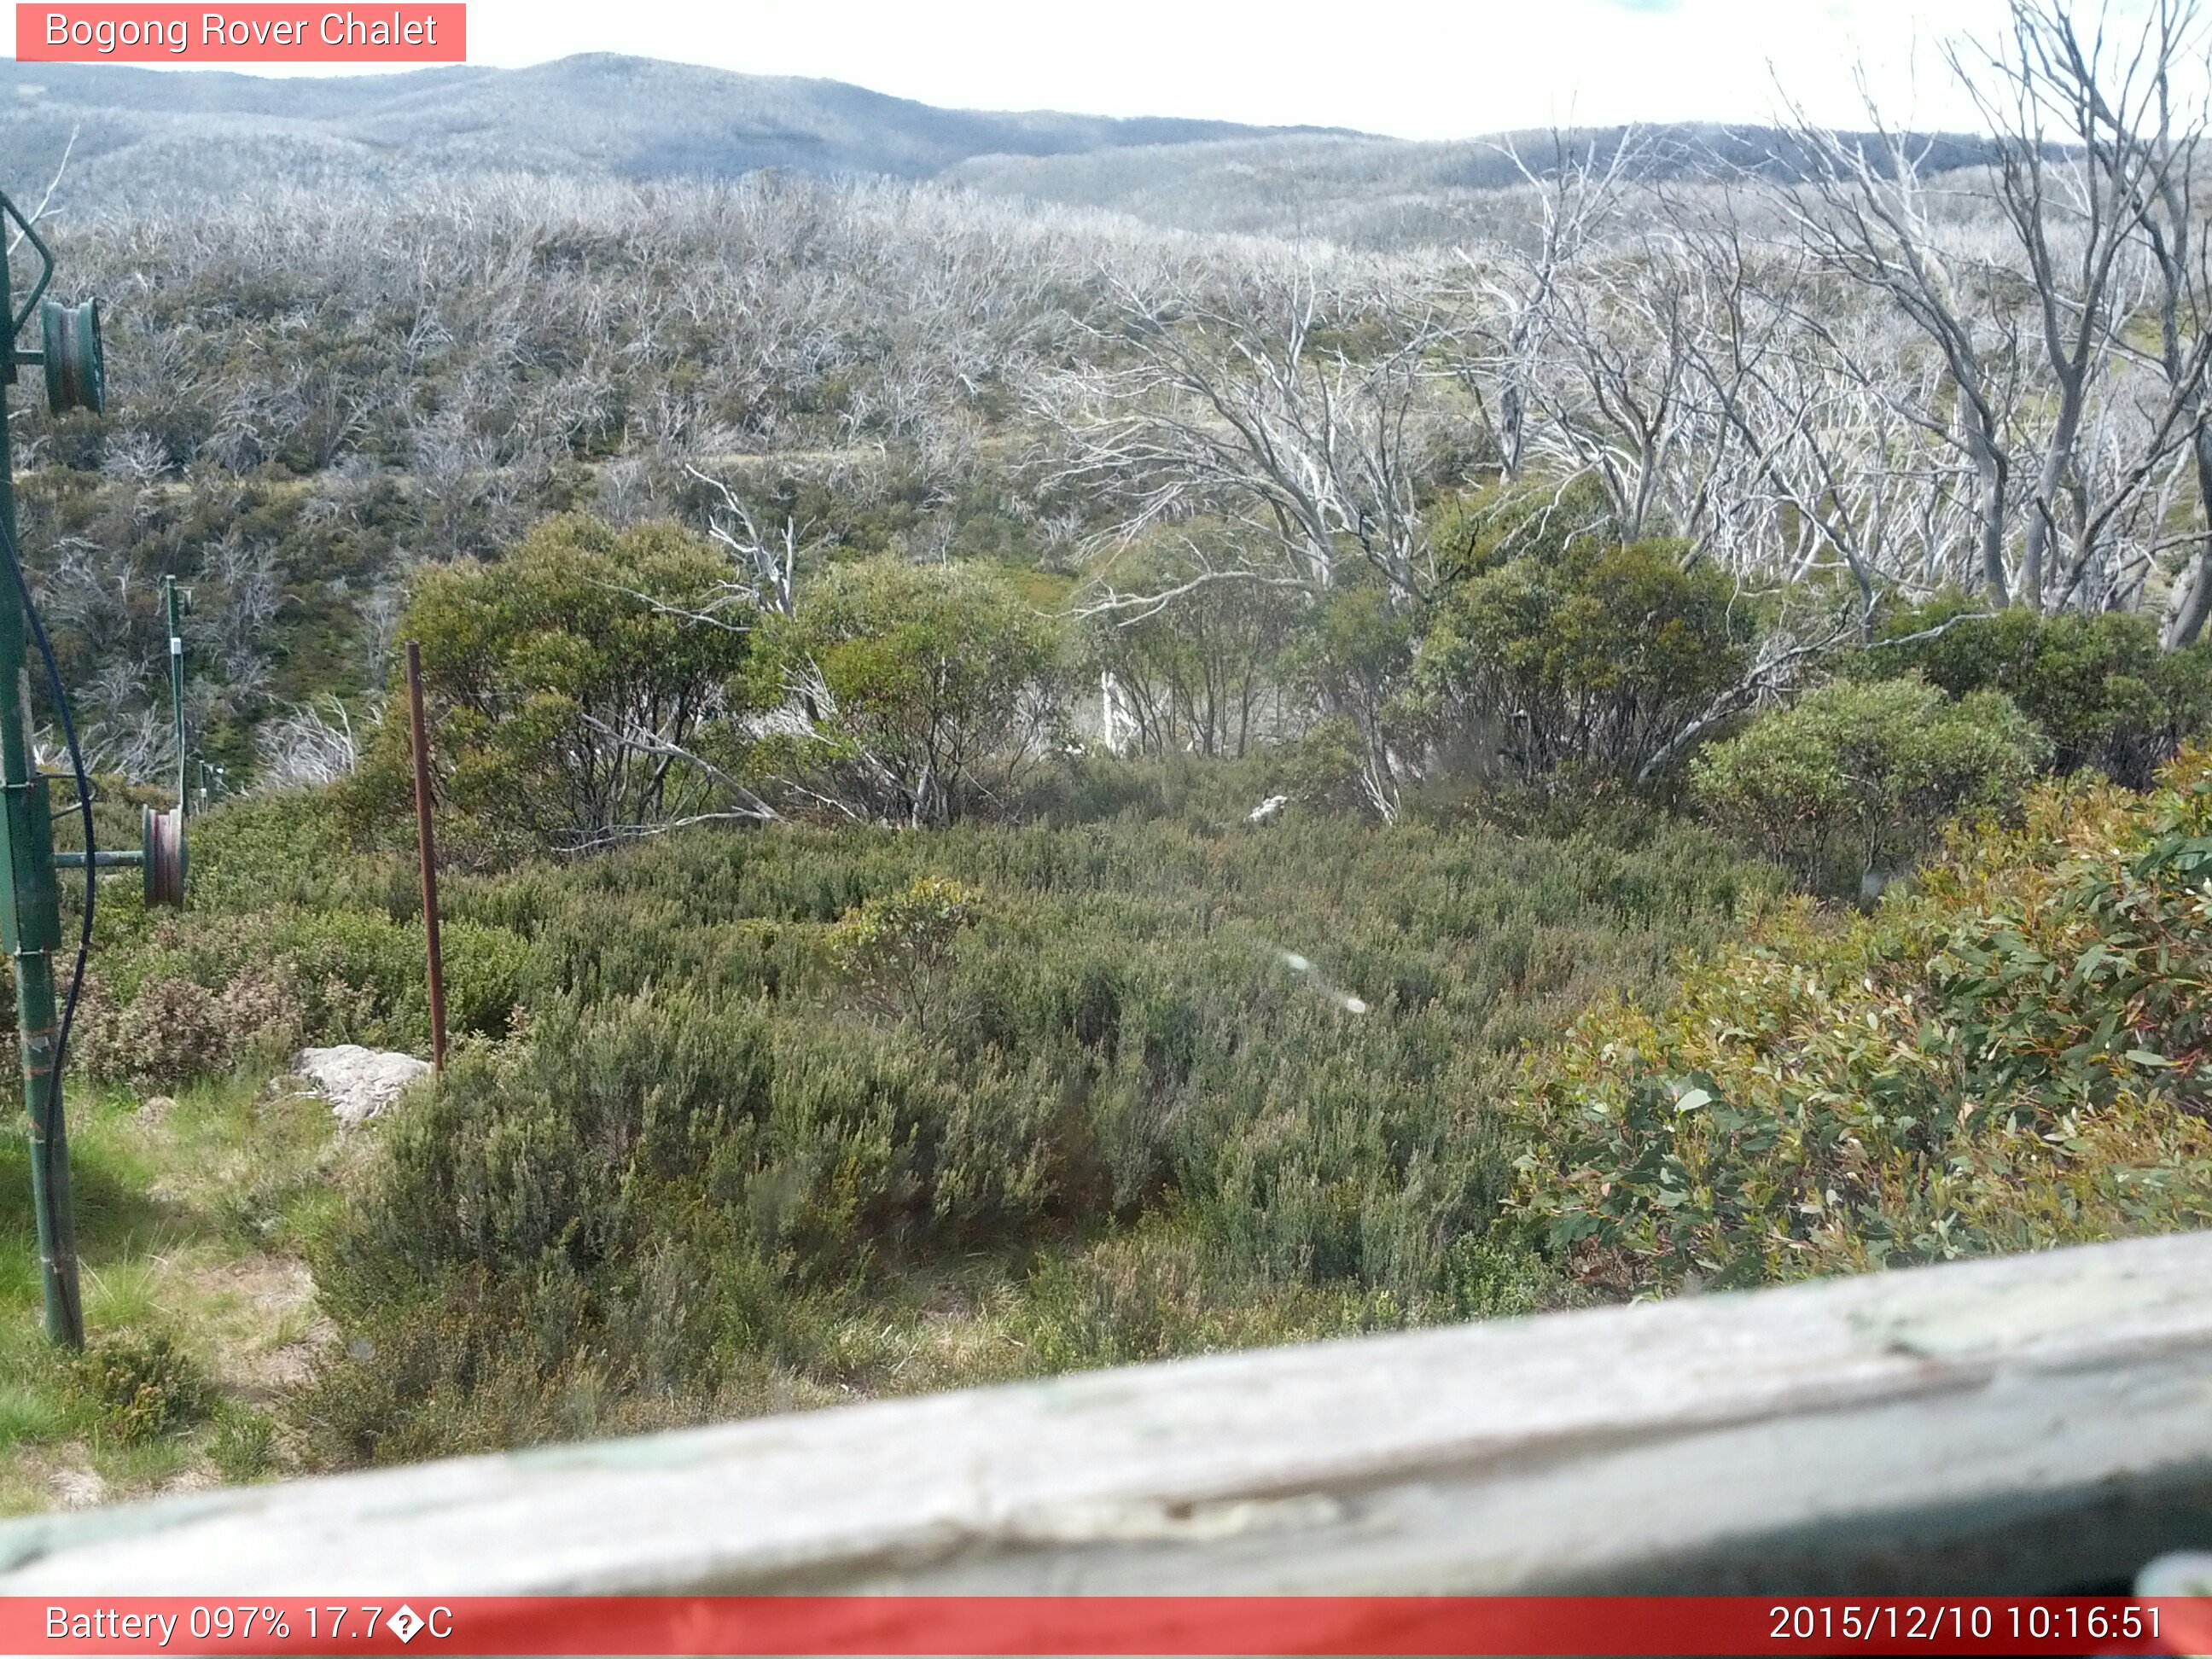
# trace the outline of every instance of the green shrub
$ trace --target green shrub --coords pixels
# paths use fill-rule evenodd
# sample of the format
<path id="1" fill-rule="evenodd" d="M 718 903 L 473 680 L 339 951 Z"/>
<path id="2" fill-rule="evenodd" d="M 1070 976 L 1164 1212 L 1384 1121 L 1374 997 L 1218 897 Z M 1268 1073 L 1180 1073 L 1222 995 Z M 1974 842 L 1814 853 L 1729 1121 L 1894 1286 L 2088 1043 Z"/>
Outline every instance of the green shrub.
<path id="1" fill-rule="evenodd" d="M 916 566 L 898 559 L 834 566 L 802 591 L 795 617 L 764 617 L 752 696 L 762 707 L 783 708 L 782 729 L 760 738 L 751 765 L 781 781 L 781 797 L 798 809 L 826 805 L 840 817 L 909 825 L 937 825 L 1003 805 L 1060 743 L 1069 660 L 1059 626 L 987 571 L 963 565 Z"/>
<path id="2" fill-rule="evenodd" d="M 1724 571 L 1686 562 L 1682 547 L 1668 542 L 1611 544 L 1587 536 L 1546 555 L 1485 553 L 1441 599 L 1423 647 L 1420 678 L 1445 718 L 1438 733 L 1469 763 L 1532 778 L 1631 775 L 1742 677 L 1755 636 L 1756 617 Z"/>
<path id="3" fill-rule="evenodd" d="M 1429 714 L 1409 693 L 1411 675 L 1420 653 L 1419 616 L 1413 607 L 1397 605 L 1380 581 L 1352 580 L 1318 599 L 1304 616 L 1282 662 L 1317 720 L 1285 760 L 1300 799 L 1311 804 L 1355 805 L 1388 819 L 1397 817 L 1412 776 L 1407 764 L 1427 747 Z"/>
<path id="4" fill-rule="evenodd" d="M 189 979 L 167 976 L 142 978 L 127 1003 L 118 1003 L 103 980 L 88 979 L 71 1030 L 71 1057 L 74 1066 L 95 1081 L 128 1083 L 142 1088 L 169 1087 L 228 1071 L 246 1061 L 279 1066 L 298 1048 L 307 1033 L 306 1014 L 286 972 L 288 964 L 278 963 L 265 968 L 242 968 L 218 991 L 210 991 Z"/>
<path id="5" fill-rule="evenodd" d="M 1358 722 L 1346 715 L 1321 719 L 1292 741 L 1281 745 L 1271 757 L 1270 777 L 1300 810 L 1353 814 L 1374 810 L 1374 792 L 1368 781 L 1377 775 L 1370 745 Z"/>
<path id="6" fill-rule="evenodd" d="M 173 1083 L 251 1060 L 278 1060 L 303 1042 L 351 1042 L 427 1053 L 428 1033 L 424 939 L 418 917 L 402 922 L 383 912 L 278 905 L 265 909 L 222 912 L 196 908 L 186 916 L 154 921 L 135 939 L 99 956 L 101 975 L 88 988 L 99 998 L 80 1021 L 84 1040 L 78 1052 L 92 1076 Z M 503 1036 L 523 995 L 532 958 L 527 941 L 511 930 L 458 916 L 447 919 L 443 932 L 448 1030 L 456 1034 Z"/>
<path id="7" fill-rule="evenodd" d="M 830 951 L 842 969 L 882 1006 L 919 1021 L 924 1017 L 930 991 L 960 932 L 972 925 L 981 894 L 963 884 L 937 877 L 921 877 L 899 891 L 868 900 L 842 918 L 829 934 Z"/>
<path id="8" fill-rule="evenodd" d="M 1199 584 L 1158 610 L 1110 612 L 1092 627 L 1090 650 L 1098 669 L 1114 674 L 1123 711 L 1134 723 L 1127 744 L 1131 752 L 1160 756 L 1194 752 L 1210 757 L 1242 757 L 1271 734 L 1283 715 L 1282 655 L 1300 626 L 1299 602 L 1279 587 L 1257 580 L 1206 580 L 1199 555 L 1180 546 L 1173 550 L 1153 548 L 1112 569 L 1114 587 L 1134 594 L 1169 592 L 1194 581 Z"/>
<path id="9" fill-rule="evenodd" d="M 413 879 L 412 860 L 380 864 L 362 857 L 336 791 L 303 789 L 232 799 L 192 818 L 190 827 L 190 896 L 193 911 L 205 916 L 282 908 L 351 908 L 362 905 L 364 887 L 386 888 L 395 872 L 403 881 Z M 106 894 L 128 894 L 128 888 L 112 884 L 103 892 L 101 912 L 111 910 Z M 141 927 L 156 919 L 141 910 L 133 918 Z"/>
<path id="10" fill-rule="evenodd" d="M 701 540 L 672 525 L 644 525 L 620 532 L 586 517 L 549 519 L 496 563 L 441 566 L 420 574 L 402 629 L 420 641 L 441 804 L 441 840 L 456 861 L 493 860 L 523 850 L 587 847 L 725 804 L 720 773 L 665 753 L 707 743 L 750 654 L 749 608 L 729 611 L 728 566 Z M 396 668 L 385 712 L 360 768 L 339 789 L 356 823 L 371 827 L 411 822 L 411 754 L 406 697 Z"/>
<path id="11" fill-rule="evenodd" d="M 1890 617 L 1875 647 L 1850 665 L 1859 678 L 1917 676 L 1958 697 L 1988 690 L 2004 693 L 2041 728 L 2051 744 L 2053 765 L 2062 772 L 2092 767 L 2130 787 L 2147 787 L 2156 767 L 2172 756 L 2181 740 L 2212 727 L 2212 646 L 2167 652 L 2160 647 L 2154 618 L 2132 612 L 2036 614 L 2021 605 L 1980 617 L 1969 601 L 1954 595 Z"/>
<path id="12" fill-rule="evenodd" d="M 78 1052 L 88 1076 L 164 1087 L 229 1069 L 234 1053 L 220 997 L 187 979 L 160 978 L 144 984 L 127 1006 L 104 1020 L 96 1008 L 87 1022 Z"/>
<path id="13" fill-rule="evenodd" d="M 268 1065 L 286 1064 L 308 1035 L 306 1012 L 301 995 L 280 963 L 240 969 L 224 988 L 220 999 L 220 1024 L 234 1060 Z"/>
<path id="14" fill-rule="evenodd" d="M 2212 1216 L 2212 927 L 2203 887 L 2212 862 L 2212 757 L 2186 751 L 2148 800 L 2113 787 L 2037 786 L 2020 828 L 1964 830 L 1910 895 L 1892 895 L 1874 915 L 1837 925 L 1802 907 L 1692 969 L 1675 1001 L 1655 1016 L 1623 1003 L 1594 1010 L 1560 1051 L 1533 1063 L 1526 1108 L 1541 1151 L 1523 1157 L 1518 1207 L 1557 1257 L 1588 1281 L 1617 1293 L 1697 1282 L 1735 1284 L 2203 1225 Z"/>
<path id="15" fill-rule="evenodd" d="M 693 831 L 585 864 L 455 880 L 453 914 L 527 941 L 521 1036 L 456 1054 L 443 1085 L 399 1108 L 313 1262 L 326 1308 L 373 1358 L 337 1359 L 301 1414 L 331 1457 L 388 1458 L 760 1410 L 776 1376 L 811 1397 L 1009 1375 L 1052 1364 L 1325 1334 L 1541 1304 L 1557 1279 L 1510 1242 L 1480 1248 L 1512 1183 L 1514 1147 L 1496 1113 L 1519 1047 L 1547 1037 L 1601 987 L 1656 988 L 1681 947 L 1710 942 L 1778 884 L 1699 831 L 1659 823 L 1629 846 L 1294 817 L 1260 831 L 1204 813 L 1056 829 L 960 824 L 927 837 L 889 830 Z M 851 1017 L 848 973 L 922 972 L 927 1018 L 878 1024 Z M 954 1279 L 996 1338 L 941 1361 L 927 1339 Z"/>
<path id="16" fill-rule="evenodd" d="M 1908 679 L 1868 683 L 1838 682 L 1809 693 L 1791 708 L 1765 714 L 1738 736 L 1706 747 L 1692 763 L 1692 787 L 1706 811 L 1813 884 L 1856 890 L 1870 873 L 1899 871 L 1926 849 L 1943 820 L 1963 810 L 2002 810 L 2010 806 L 2050 751 L 2041 734 L 2001 693 L 1974 692 L 1954 702 L 1938 690 Z"/>
<path id="17" fill-rule="evenodd" d="M 122 1443 L 135 1444 L 157 1438 L 198 1422 L 207 1414 L 212 1396 L 209 1382 L 195 1362 L 165 1333 L 141 1334 L 124 1333 L 95 1340 L 79 1360 L 78 1376 L 103 1430 Z"/>

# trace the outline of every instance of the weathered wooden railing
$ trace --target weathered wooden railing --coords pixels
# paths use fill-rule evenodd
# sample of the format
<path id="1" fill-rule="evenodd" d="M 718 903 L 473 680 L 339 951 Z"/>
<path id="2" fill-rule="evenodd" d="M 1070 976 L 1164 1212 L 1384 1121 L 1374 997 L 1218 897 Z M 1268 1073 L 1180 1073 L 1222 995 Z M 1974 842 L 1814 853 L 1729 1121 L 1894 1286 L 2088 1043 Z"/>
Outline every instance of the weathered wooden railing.
<path id="1" fill-rule="evenodd" d="M 2161 1552 L 2212 1543 L 2212 1235 L 2188 1235 L 1800 1286 L 1218 1357 L 746 1422 L 711 1430 L 213 1492 L 0 1527 L 0 1592 L 298 1593 L 890 1589 L 974 1592 L 2050 1591 L 2121 1586 Z"/>

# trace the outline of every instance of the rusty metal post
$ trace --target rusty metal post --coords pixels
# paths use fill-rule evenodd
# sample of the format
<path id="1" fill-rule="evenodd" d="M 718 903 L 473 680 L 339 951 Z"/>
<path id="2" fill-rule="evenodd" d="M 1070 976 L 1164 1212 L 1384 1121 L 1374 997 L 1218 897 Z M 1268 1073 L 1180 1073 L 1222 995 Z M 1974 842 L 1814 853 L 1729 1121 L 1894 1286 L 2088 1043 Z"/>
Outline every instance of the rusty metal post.
<path id="1" fill-rule="evenodd" d="M 185 657 L 181 630 L 179 594 L 174 574 L 165 577 L 164 588 L 168 639 L 167 646 L 176 750 L 177 811 L 180 823 L 187 810 L 188 782 L 188 751 L 185 710 Z"/>
<path id="2" fill-rule="evenodd" d="M 446 1048 L 446 1030 L 439 911 L 436 885 L 436 859 L 432 817 L 432 797 L 419 643 L 410 639 L 406 645 L 407 674 L 422 888 L 427 942 L 428 982 L 434 1070 L 442 1073 Z"/>

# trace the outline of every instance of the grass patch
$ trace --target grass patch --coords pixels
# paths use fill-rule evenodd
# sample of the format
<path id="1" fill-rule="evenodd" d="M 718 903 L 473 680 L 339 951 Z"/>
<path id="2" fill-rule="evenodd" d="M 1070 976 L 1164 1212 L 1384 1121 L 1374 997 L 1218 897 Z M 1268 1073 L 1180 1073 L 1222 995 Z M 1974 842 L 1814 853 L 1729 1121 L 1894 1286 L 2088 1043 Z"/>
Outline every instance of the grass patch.
<path id="1" fill-rule="evenodd" d="M 123 1092 L 79 1091 L 70 1099 L 71 1165 L 88 1342 L 82 1358 L 55 1351 L 45 1339 L 26 1140 L 19 1120 L 0 1131 L 0 1510 L 13 1513 L 264 1475 L 298 1463 L 279 1425 L 280 1405 L 308 1372 L 307 1356 L 322 1338 L 301 1251 L 331 1214 L 332 1138 L 328 1110 L 319 1103 L 272 1097 L 254 1079 L 232 1079 L 187 1087 L 166 1110 L 149 1111 Z"/>

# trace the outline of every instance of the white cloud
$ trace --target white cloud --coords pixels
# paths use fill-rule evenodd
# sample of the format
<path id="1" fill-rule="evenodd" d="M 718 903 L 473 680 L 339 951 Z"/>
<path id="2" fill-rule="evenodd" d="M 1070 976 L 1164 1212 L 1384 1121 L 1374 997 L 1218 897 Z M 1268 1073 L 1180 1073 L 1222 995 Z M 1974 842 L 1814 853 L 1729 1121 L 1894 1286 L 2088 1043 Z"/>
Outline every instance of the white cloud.
<path id="1" fill-rule="evenodd" d="M 1962 121 L 1966 115 L 1942 82 L 1931 46 L 1945 32 L 1990 25 L 1997 0 L 1362 0 L 1357 6 L 1284 4 L 1281 0 L 1127 0 L 1103 8 L 1042 7 L 1026 0 L 746 0 L 711 8 L 649 0 L 623 5 L 477 0 L 470 7 L 473 56 L 483 62 L 519 64 L 580 51 L 623 51 L 757 72 L 823 76 L 938 104 L 995 108 L 1032 107 L 1350 126 L 1415 137 L 1458 137 L 1549 123 L 1672 119 L 1760 120 L 1777 108 L 1776 80 L 1819 118 L 1847 123 L 1856 108 L 1851 67 L 1863 58 L 1886 105 L 1922 106 L 1921 120 Z M 1917 35 L 1923 61 L 1917 89 L 1907 69 Z"/>

